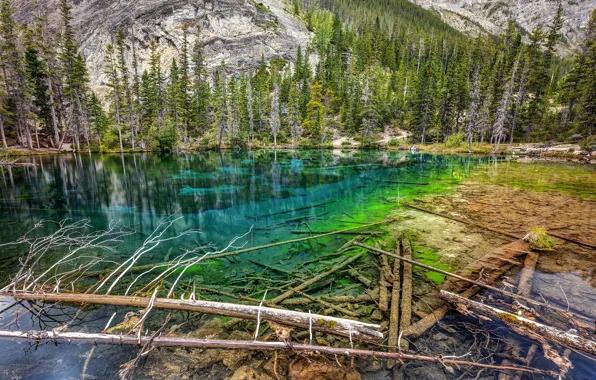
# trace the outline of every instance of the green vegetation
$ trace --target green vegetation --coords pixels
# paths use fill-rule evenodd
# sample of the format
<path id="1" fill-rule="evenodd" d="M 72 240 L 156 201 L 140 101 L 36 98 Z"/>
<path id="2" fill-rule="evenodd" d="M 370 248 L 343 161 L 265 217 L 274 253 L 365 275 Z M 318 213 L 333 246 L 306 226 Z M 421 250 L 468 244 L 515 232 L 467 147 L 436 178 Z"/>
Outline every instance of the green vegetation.
<path id="1" fill-rule="evenodd" d="M 534 227 L 528 234 L 526 239 L 529 241 L 530 246 L 533 250 L 544 251 L 551 251 L 555 249 L 556 245 L 554 240 L 547 234 L 547 229 L 540 227 Z"/>
<path id="2" fill-rule="evenodd" d="M 0 0 L 0 133 L 5 148 L 8 139 L 24 147 L 39 146 L 39 141 L 60 149 L 64 142 L 72 143 L 75 149 L 111 151 L 246 148 L 280 145 L 314 148 L 330 148 L 333 135 L 349 136 L 371 149 L 378 147 L 379 134 L 388 126 L 409 130 L 412 143 L 444 143 L 447 150 L 466 151 L 491 143 L 491 152 L 500 150 L 498 145 L 515 141 L 533 141 L 581 139 L 590 145 L 596 118 L 596 9 L 592 15 L 581 50 L 572 63 L 555 55 L 565 17 L 561 7 L 550 25 L 539 26 L 530 33 L 528 46 L 521 41 L 521 32 L 512 20 L 502 37 L 468 38 L 444 23 L 439 16 L 405 0 L 350 0 L 292 1 L 292 11 L 314 32 L 312 42 L 299 48 L 295 61 L 264 60 L 235 76 L 224 62 L 210 72 L 206 69 L 200 30 L 191 23 L 182 25 L 183 39 L 178 56 L 164 66 L 156 40 L 149 41 L 150 56 L 142 71 L 134 40 L 123 30 L 114 32 L 113 41 L 105 50 L 105 83 L 109 91 L 103 99 L 93 93 L 72 25 L 71 0 L 60 0 L 61 27 L 55 35 L 36 5 L 32 24 L 20 25 L 15 21 L 11 0 Z M 275 16 L 264 4 L 252 1 L 265 25 L 275 24 Z"/>

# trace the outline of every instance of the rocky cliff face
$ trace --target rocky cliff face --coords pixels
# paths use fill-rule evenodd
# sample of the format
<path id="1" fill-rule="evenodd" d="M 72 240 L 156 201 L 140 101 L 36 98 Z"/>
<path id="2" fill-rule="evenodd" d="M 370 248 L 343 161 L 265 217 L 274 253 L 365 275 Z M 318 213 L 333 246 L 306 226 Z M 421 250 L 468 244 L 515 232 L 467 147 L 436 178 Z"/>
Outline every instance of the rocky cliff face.
<path id="1" fill-rule="evenodd" d="M 101 92 L 105 78 L 104 55 L 107 44 L 111 43 L 116 30 L 122 30 L 127 36 L 128 53 L 131 54 L 133 39 L 143 68 L 148 64 L 150 39 L 155 39 L 162 55 L 162 66 L 168 68 L 173 58 L 177 58 L 182 41 L 184 23 L 199 23 L 202 29 L 201 38 L 204 44 L 208 68 L 218 66 L 223 59 L 231 69 L 255 67 L 263 56 L 267 59 L 293 59 L 299 45 L 306 46 L 310 36 L 305 26 L 284 9 L 283 0 L 77 0 L 73 0 L 73 21 L 90 74 L 93 87 Z M 60 23 L 57 0 L 40 1 L 51 25 L 58 27 Z M 30 0 L 13 0 L 19 20 L 23 21 L 30 17 L 32 5 Z M 191 47 L 196 38 L 190 32 L 189 40 Z"/>
<path id="2" fill-rule="evenodd" d="M 524 29 L 526 35 L 539 24 L 549 25 L 555 14 L 559 1 L 555 0 L 411 0 L 416 4 L 439 12 L 444 21 L 463 32 L 476 35 L 485 33 L 500 34 L 505 30 L 509 19 L 515 19 L 520 27 Z M 561 47 L 561 52 L 566 53 L 577 48 L 583 37 L 583 32 L 588 20 L 590 13 L 596 6 L 596 2 L 592 0 L 563 0 L 562 4 L 565 11 L 566 22 L 563 28 L 564 42 Z"/>

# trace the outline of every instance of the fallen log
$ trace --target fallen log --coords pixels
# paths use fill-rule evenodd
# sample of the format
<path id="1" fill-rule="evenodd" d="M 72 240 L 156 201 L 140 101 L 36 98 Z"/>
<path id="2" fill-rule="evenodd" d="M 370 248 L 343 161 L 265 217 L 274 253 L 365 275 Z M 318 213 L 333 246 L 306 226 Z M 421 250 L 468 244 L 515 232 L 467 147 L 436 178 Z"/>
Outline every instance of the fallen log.
<path id="1" fill-rule="evenodd" d="M 381 235 L 381 232 L 377 231 L 349 231 L 345 232 L 342 232 L 338 234 L 347 235 L 370 235 L 374 236 Z M 313 235 L 315 234 L 330 233 L 334 231 L 307 231 L 295 230 L 290 232 L 293 234 L 306 235 Z"/>
<path id="2" fill-rule="evenodd" d="M 413 182 L 399 181 L 387 180 L 383 182 L 395 184 L 414 185 L 416 185 L 425 186 L 430 184 L 426 182 Z"/>
<path id="3" fill-rule="evenodd" d="M 503 262 L 499 269 L 491 272 L 484 278 L 485 283 L 489 284 L 493 284 L 508 270 L 514 266 L 507 260 L 503 260 L 504 258 L 513 259 L 521 255 L 527 247 L 527 243 L 521 240 L 511 242 L 490 252 L 469 264 L 462 270 L 457 272 L 464 276 L 471 276 L 482 271 L 486 264 L 501 261 Z M 410 338 L 418 337 L 432 327 L 450 311 L 449 305 L 444 305 L 427 315 L 404 331 L 404 336 Z M 451 278 L 446 280 L 443 285 L 443 289 L 459 293 L 461 297 L 470 298 L 479 292 L 482 288 L 478 286 L 473 286 L 469 287 L 467 282 L 459 281 Z"/>
<path id="4" fill-rule="evenodd" d="M 520 278 L 518 282 L 517 293 L 524 296 L 529 296 L 531 293 L 532 284 L 532 280 L 535 269 L 539 256 L 539 254 L 535 252 L 529 252 L 526 257 L 524 262 L 524 266 L 520 274 Z M 529 349 L 526 358 L 526 362 L 529 366 L 538 347 L 536 344 L 532 344 Z M 520 376 L 516 375 L 513 380 L 519 380 Z"/>
<path id="5" fill-rule="evenodd" d="M 120 335 L 49 331 L 14 331 L 0 330 L 0 338 L 28 340 L 40 343 L 45 341 L 52 342 L 100 344 L 129 345 L 149 344 L 154 347 L 187 347 L 207 349 L 211 348 L 238 350 L 278 351 L 303 352 L 317 354 L 325 354 L 350 357 L 372 357 L 376 358 L 415 361 L 422 361 L 494 369 L 498 371 L 518 371 L 552 376 L 557 375 L 553 372 L 525 366 L 503 366 L 472 362 L 461 360 L 402 353 L 391 353 L 379 351 L 345 348 L 340 348 L 302 344 L 289 344 L 285 342 L 273 342 L 226 340 L 197 339 L 191 338 L 161 336 L 153 337 L 145 335 L 141 336 Z"/>
<path id="6" fill-rule="evenodd" d="M 483 288 L 491 290 L 512 298 L 521 300 L 534 305 L 548 308 L 570 314 L 574 314 L 570 312 L 555 306 L 520 295 L 506 291 L 484 283 L 464 277 L 460 276 L 456 274 L 432 267 L 414 260 L 405 258 L 395 254 L 356 242 L 355 241 L 354 245 L 364 248 L 370 251 L 374 251 L 378 253 L 382 253 L 387 255 L 417 266 L 458 279 Z M 583 318 L 583 316 L 576 316 Z"/>
<path id="7" fill-rule="evenodd" d="M 389 219 L 379 222 L 371 223 L 336 231 L 295 239 L 254 247 L 246 248 L 234 251 L 211 255 L 206 255 L 204 259 L 216 259 L 270 248 L 290 244 L 316 239 L 339 234 L 360 229 L 388 223 L 394 219 Z M 180 262 L 173 261 L 143 265 L 132 267 L 127 271 L 130 273 L 134 273 L 143 272 L 158 267 L 162 267 L 167 268 L 173 265 L 177 265 L 182 266 L 195 260 L 195 258 L 191 258 Z M 108 268 L 106 269 L 84 273 L 86 277 L 93 277 L 102 275 L 108 273 L 118 274 L 122 271 L 115 268 Z"/>
<path id="8" fill-rule="evenodd" d="M 282 301 L 292 296 L 297 291 L 301 291 L 308 288 L 311 285 L 332 274 L 345 267 L 351 263 L 359 259 L 364 253 L 360 253 L 354 256 L 349 257 L 345 260 L 337 264 L 328 270 L 324 272 L 319 274 L 296 287 L 292 288 L 280 295 L 269 301 L 274 304 L 278 304 Z"/>
<path id="9" fill-rule="evenodd" d="M 478 317 L 478 314 L 493 319 L 499 320 L 505 323 L 515 331 L 522 335 L 528 336 L 542 342 L 546 339 L 573 349 L 581 351 L 596 356 L 596 342 L 585 338 L 567 331 L 563 331 L 557 328 L 545 325 L 523 317 L 474 301 L 465 298 L 443 290 L 440 293 L 441 298 L 456 305 L 459 311 L 465 314 L 470 314 Z"/>
<path id="10" fill-rule="evenodd" d="M 405 331 L 410 326 L 412 315 L 412 313 L 413 271 L 411 263 L 404 262 L 403 266 L 402 289 L 400 315 L 400 331 Z M 401 242 L 402 254 L 406 259 L 412 259 L 412 252 L 410 242 L 407 236 L 402 236 Z M 404 340 L 404 341 L 401 345 L 406 351 L 408 348 L 408 342 Z"/>
<path id="11" fill-rule="evenodd" d="M 278 212 L 260 215 L 249 216 L 249 218 L 256 219 L 265 218 L 277 215 L 285 214 L 286 213 L 290 213 L 303 210 L 311 209 L 316 207 L 320 207 L 328 204 L 336 202 L 335 200 L 331 200 L 329 201 L 320 203 L 302 207 L 289 210 L 280 211 Z"/>
<path id="12" fill-rule="evenodd" d="M 384 336 L 378 331 L 382 326 L 345 319 L 267 307 L 195 300 L 184 300 L 164 298 L 155 298 L 152 304 L 154 308 L 181 310 L 228 316 L 247 319 L 255 319 L 268 320 L 281 324 L 290 325 L 307 329 L 312 326 L 312 329 L 335 335 L 340 335 L 368 342 L 376 342 Z M 56 302 L 114 305 L 119 306 L 146 307 L 152 302 L 150 298 L 141 297 L 96 295 L 86 294 L 40 294 L 13 292 L 1 294 L 15 299 Z"/>
<path id="13" fill-rule="evenodd" d="M 318 302 L 319 299 L 327 302 L 340 303 L 353 303 L 374 302 L 378 296 L 378 290 L 377 292 L 377 297 L 375 298 L 368 294 L 364 294 L 359 296 L 328 296 L 312 297 Z M 313 303 L 310 298 L 302 297 L 297 297 L 284 300 L 280 304 L 285 306 L 298 305 L 304 306 Z"/>
<path id="14" fill-rule="evenodd" d="M 388 346 L 389 352 L 393 352 L 397 351 L 399 324 L 399 305 L 400 307 L 401 278 L 400 274 L 401 270 L 401 260 L 394 260 L 393 277 L 394 281 L 393 282 L 391 302 L 388 340 Z M 400 249 L 399 240 L 396 245 L 396 251 Z M 394 363 L 388 363 L 392 368 Z"/>

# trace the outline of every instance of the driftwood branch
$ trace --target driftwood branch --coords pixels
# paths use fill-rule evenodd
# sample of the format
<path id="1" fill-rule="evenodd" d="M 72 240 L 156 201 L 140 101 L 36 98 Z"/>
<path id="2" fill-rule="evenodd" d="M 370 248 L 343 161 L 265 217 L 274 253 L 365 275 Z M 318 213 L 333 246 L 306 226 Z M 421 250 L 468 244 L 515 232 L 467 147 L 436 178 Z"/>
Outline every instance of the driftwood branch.
<path id="1" fill-rule="evenodd" d="M 0 338 L 27 340 L 38 342 L 70 342 L 97 344 L 136 345 L 149 343 L 155 347 L 178 347 L 211 348 L 238 350 L 283 351 L 303 352 L 315 354 L 325 354 L 350 357 L 370 357 L 414 361 L 422 361 L 494 369 L 500 371 L 515 371 L 554 376 L 553 372 L 525 366 L 504 366 L 479 363 L 447 358 L 401 353 L 393 353 L 358 349 L 340 348 L 302 344 L 293 344 L 289 345 L 285 342 L 240 341 L 236 340 L 215 340 L 160 336 L 156 337 L 148 336 L 139 336 L 65 332 L 31 331 L 25 332 L 0 330 Z"/>
<path id="2" fill-rule="evenodd" d="M 207 301 L 191 300 L 183 300 L 164 298 L 155 298 L 152 303 L 150 298 L 139 297 L 84 294 L 43 294 L 21 293 L 7 293 L 1 294 L 23 300 L 35 300 L 39 301 L 77 303 L 113 305 L 118 306 L 147 307 L 151 303 L 154 308 L 161 309 L 171 309 L 205 313 L 249 319 L 257 319 L 260 311 L 260 318 L 282 324 L 295 326 L 308 329 L 312 322 L 312 329 L 335 335 L 345 336 L 364 341 L 374 343 L 383 338 L 383 334 L 378 331 L 382 326 L 345 319 L 273 308 Z"/>
<path id="3" fill-rule="evenodd" d="M 445 291 L 440 291 L 441 298 L 456 305 L 461 312 L 469 314 L 487 316 L 504 322 L 518 333 L 535 338 L 540 341 L 546 339 L 573 349 L 585 352 L 591 355 L 596 355 L 596 342 L 572 333 L 568 331 L 566 332 L 554 327 L 545 325 L 523 317 L 474 301 L 459 296 Z"/>

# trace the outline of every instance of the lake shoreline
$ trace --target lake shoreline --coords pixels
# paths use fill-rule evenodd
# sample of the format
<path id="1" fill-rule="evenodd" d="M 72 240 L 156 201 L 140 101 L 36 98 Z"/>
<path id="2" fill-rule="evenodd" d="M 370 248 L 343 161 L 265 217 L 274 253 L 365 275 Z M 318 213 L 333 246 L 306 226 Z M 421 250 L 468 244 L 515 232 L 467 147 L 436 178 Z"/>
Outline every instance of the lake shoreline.
<path id="1" fill-rule="evenodd" d="M 578 144 L 560 143 L 520 143 L 503 145 L 497 155 L 503 156 L 523 162 L 542 162 L 546 161 L 559 162 L 571 162 L 585 164 L 596 164 L 596 151 L 591 152 L 583 150 Z M 323 147 L 318 150 L 327 151 L 335 150 L 346 151 L 366 151 L 371 150 L 406 151 L 417 150 L 422 153 L 458 155 L 489 156 L 494 156 L 494 147 L 489 144 L 473 144 L 471 152 L 467 146 L 449 147 L 442 143 L 434 143 L 432 144 L 404 144 L 397 146 L 380 145 L 374 149 L 362 148 L 355 145 L 337 147 L 333 146 Z M 6 149 L 0 149 L 0 156 L 9 158 L 55 155 L 77 153 L 74 149 L 36 148 L 10 147 Z M 298 148 L 290 144 L 278 144 L 277 150 L 283 151 L 292 150 L 311 150 Z M 181 149 L 173 153 L 196 153 L 214 151 L 211 149 Z M 84 153 L 117 154 L 122 153 L 117 150 L 83 150 Z M 142 150 L 138 149 L 133 150 L 127 149 L 122 154 L 141 153 L 158 153 L 158 151 L 149 149 Z M 273 146 L 262 146 L 251 149 L 245 149 L 246 151 L 265 150 L 274 150 Z M 237 149 L 224 148 L 220 151 L 233 151 Z"/>

